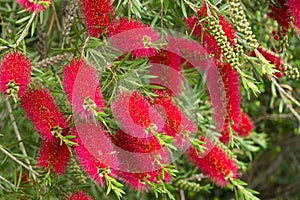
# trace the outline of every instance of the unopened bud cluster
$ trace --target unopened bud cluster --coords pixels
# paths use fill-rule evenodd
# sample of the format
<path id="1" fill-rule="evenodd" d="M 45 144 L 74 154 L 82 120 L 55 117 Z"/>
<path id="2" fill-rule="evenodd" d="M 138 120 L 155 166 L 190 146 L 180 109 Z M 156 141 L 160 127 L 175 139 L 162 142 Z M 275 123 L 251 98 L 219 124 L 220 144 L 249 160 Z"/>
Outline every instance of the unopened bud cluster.
<path id="1" fill-rule="evenodd" d="M 293 67 L 289 65 L 285 65 L 285 70 L 284 72 L 288 78 L 300 80 L 300 74 L 298 68 Z"/>
<path id="2" fill-rule="evenodd" d="M 64 53 L 66 54 L 59 54 L 55 56 L 44 59 L 37 63 L 36 66 L 41 67 L 45 67 L 61 63 L 62 61 L 66 60 L 72 56 L 68 53 Z"/>
<path id="3" fill-rule="evenodd" d="M 199 183 L 191 182 L 184 180 L 180 180 L 175 183 L 176 187 L 177 187 L 186 191 L 199 192 L 202 190 L 203 190 L 203 188 Z"/>
<path id="4" fill-rule="evenodd" d="M 216 41 L 218 46 L 220 47 L 222 52 L 229 63 L 234 69 L 236 69 L 240 68 L 241 65 L 240 64 L 238 58 L 230 44 L 226 36 L 224 30 L 223 32 L 222 27 L 219 23 L 218 19 L 211 15 L 210 15 L 208 16 L 207 17 L 208 25 L 209 25 L 211 33 L 214 37 Z"/>
<path id="5" fill-rule="evenodd" d="M 248 21 L 247 20 L 244 12 L 240 2 L 239 0 L 231 0 L 229 1 L 230 5 L 230 9 L 231 13 L 232 14 L 231 19 L 237 31 L 243 34 L 243 38 L 247 44 L 248 44 L 251 49 L 251 50 L 256 49 L 259 45 L 257 41 L 254 36 Z"/>

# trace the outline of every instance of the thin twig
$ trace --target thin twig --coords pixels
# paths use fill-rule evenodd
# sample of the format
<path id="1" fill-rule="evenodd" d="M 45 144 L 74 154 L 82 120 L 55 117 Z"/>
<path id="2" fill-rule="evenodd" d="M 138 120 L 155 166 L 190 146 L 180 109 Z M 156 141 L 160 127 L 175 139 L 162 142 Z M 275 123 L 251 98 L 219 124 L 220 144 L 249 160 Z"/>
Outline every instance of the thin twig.
<path id="1" fill-rule="evenodd" d="M 85 56 L 84 55 L 84 51 L 87 46 L 88 40 L 89 42 L 90 37 L 88 36 L 85 41 L 83 47 L 82 46 L 81 57 Z"/>
<path id="2" fill-rule="evenodd" d="M 298 101 L 284 90 L 277 81 L 273 78 L 271 79 L 272 81 L 278 89 L 280 91 L 288 98 L 299 107 L 300 107 L 300 102 Z"/>
<path id="3" fill-rule="evenodd" d="M 54 14 L 56 23 L 57 23 L 57 27 L 59 31 L 60 33 L 62 29 L 60 24 L 59 21 L 58 16 L 56 12 L 56 9 L 54 3 L 51 4 Z"/>
<path id="4" fill-rule="evenodd" d="M 292 104 L 287 101 L 287 97 L 289 99 L 298 106 L 300 107 L 300 103 L 285 91 L 277 82 L 273 77 L 272 79 L 271 79 L 273 83 L 274 83 L 278 90 L 280 95 L 282 98 L 287 107 L 297 119 L 300 123 L 300 116 L 297 111 L 293 108 Z"/>
<path id="5" fill-rule="evenodd" d="M 36 13 L 34 12 L 31 17 L 27 24 L 22 33 L 14 45 L 11 46 L 14 48 L 16 48 L 26 36 L 31 25 L 36 15 Z"/>
<path id="6" fill-rule="evenodd" d="M 40 176 L 40 174 L 35 171 L 31 168 L 29 167 L 21 161 L 19 160 L 9 152 L 2 147 L 2 145 L 0 145 L 0 151 L 1 151 L 17 163 L 21 165 L 26 169 L 34 174 L 38 176 Z"/>
<path id="7" fill-rule="evenodd" d="M 10 185 L 10 186 L 16 190 L 16 186 L 9 181 L 5 178 L 0 175 L 0 180 L 4 181 L 5 182 Z"/>
<path id="8" fill-rule="evenodd" d="M 17 125 L 15 119 L 15 118 L 12 112 L 12 108 L 9 101 L 8 100 L 7 98 L 6 100 L 6 104 L 10 119 L 13 126 L 14 131 L 17 137 L 19 144 L 21 150 L 23 155 L 25 156 L 25 161 L 29 166 L 29 167 L 32 171 L 32 167 L 28 158 L 26 157 L 28 157 L 23 141 L 22 143 L 22 138 Z M 32 174 L 34 181 L 36 181 L 36 177 L 35 174 Z"/>

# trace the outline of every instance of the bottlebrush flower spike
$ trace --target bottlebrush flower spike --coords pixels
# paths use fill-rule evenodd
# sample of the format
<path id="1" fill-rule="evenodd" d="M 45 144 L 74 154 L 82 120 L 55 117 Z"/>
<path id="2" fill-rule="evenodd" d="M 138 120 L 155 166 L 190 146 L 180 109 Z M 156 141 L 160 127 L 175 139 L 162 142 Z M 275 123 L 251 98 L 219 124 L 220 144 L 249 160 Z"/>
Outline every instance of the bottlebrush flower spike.
<path id="1" fill-rule="evenodd" d="M 73 130 L 73 134 L 77 137 L 73 139 L 78 145 L 73 147 L 76 156 L 80 166 L 82 167 L 83 171 L 85 171 L 91 179 L 103 186 L 104 184 L 104 175 L 106 174 L 110 176 L 115 176 L 114 169 L 116 169 L 118 161 L 110 140 L 106 135 L 100 124 L 87 123 L 83 123 L 79 122 Z"/>
<path id="2" fill-rule="evenodd" d="M 44 10 L 51 4 L 52 0 L 36 0 L 38 1 L 34 0 L 17 0 L 17 4 L 18 3 L 25 9 L 31 12 L 35 12 L 37 13 Z"/>
<path id="3" fill-rule="evenodd" d="M 64 90 L 67 95 L 67 97 L 72 106 L 74 112 L 81 116 L 87 115 L 92 113 L 95 111 L 100 111 L 104 104 L 100 90 L 99 81 L 97 77 L 97 70 L 87 65 L 87 63 L 81 59 L 75 60 L 77 59 L 72 59 L 69 65 L 65 66 L 63 73 L 63 82 Z"/>
<path id="4" fill-rule="evenodd" d="M 234 121 L 234 122 L 238 121 L 240 112 L 240 102 L 239 85 L 239 81 L 237 72 L 233 69 L 232 68 L 229 63 L 221 64 L 219 63 L 218 67 L 224 86 L 226 98 L 226 105 L 227 115 L 228 119 Z"/>
<path id="5" fill-rule="evenodd" d="M 267 60 L 272 64 L 274 64 L 276 68 L 279 72 L 275 72 L 277 73 L 273 74 L 279 78 L 283 75 L 282 73 L 285 69 L 285 68 L 282 62 L 281 61 L 280 57 L 276 56 L 275 53 L 267 51 L 267 50 L 261 47 L 258 47 L 257 49 L 265 58 Z M 255 55 L 255 53 L 252 53 L 252 55 Z"/>
<path id="6" fill-rule="evenodd" d="M 93 200 L 93 198 L 85 193 L 86 192 L 80 191 L 79 191 L 74 194 L 72 194 L 69 198 L 69 200 Z"/>
<path id="7" fill-rule="evenodd" d="M 13 96 L 17 94 L 20 96 L 27 87 L 29 83 L 30 79 L 31 65 L 29 60 L 20 53 L 18 52 L 11 52 L 4 56 L 2 59 L 0 67 L 0 76 L 1 92 L 2 92 L 9 95 L 13 95 Z"/>
<path id="8" fill-rule="evenodd" d="M 59 176 L 63 174 L 66 168 L 68 162 L 70 158 L 70 153 L 68 148 L 66 144 L 62 142 L 62 145 L 60 145 L 60 141 L 61 140 L 57 139 L 53 141 L 43 141 L 41 147 L 38 159 L 36 164 L 44 169 L 52 168 Z"/>
<path id="9" fill-rule="evenodd" d="M 228 143 L 230 139 L 230 135 L 228 130 L 229 126 L 229 124 L 228 119 L 225 119 L 224 122 L 222 129 L 220 133 L 220 135 L 219 139 L 222 143 L 226 144 Z"/>
<path id="10" fill-rule="evenodd" d="M 168 162 L 168 155 L 166 149 L 162 148 L 157 140 L 154 136 L 150 135 L 147 137 L 135 137 L 128 134 L 121 130 L 118 130 L 112 140 L 115 145 L 115 149 L 117 153 L 120 163 L 118 173 L 119 178 L 121 179 L 133 189 L 140 190 L 147 190 L 149 186 L 148 182 L 152 182 L 155 183 L 160 180 L 168 181 L 170 177 L 166 172 L 164 179 L 162 176 L 162 165 L 167 164 Z M 161 165 L 157 164 L 161 162 Z"/>
<path id="11" fill-rule="evenodd" d="M 221 49 L 218 45 L 216 40 L 215 39 L 209 32 L 211 30 L 205 30 L 206 24 L 201 24 L 199 23 L 200 19 L 201 19 L 208 16 L 207 14 L 207 10 L 205 6 L 202 7 L 202 8 L 198 10 L 197 14 L 199 15 L 197 16 L 186 19 L 186 24 L 189 29 L 193 31 L 193 35 L 199 38 L 200 39 L 202 37 L 201 42 L 210 55 L 212 53 L 214 54 L 216 58 L 220 58 L 221 54 Z M 235 46 L 235 31 L 232 26 L 223 16 L 219 15 L 218 16 L 219 24 L 224 32 L 231 46 Z"/>
<path id="12" fill-rule="evenodd" d="M 289 10 L 292 16 L 293 16 L 293 20 L 294 24 L 298 30 L 298 35 L 300 32 L 299 33 L 300 29 L 300 1 L 298 0 L 288 0 L 288 4 Z"/>
<path id="13" fill-rule="evenodd" d="M 134 91 L 129 94 L 122 92 L 117 95 L 115 99 L 111 104 L 111 109 L 113 114 L 116 119 L 120 124 L 120 128 L 127 133 L 131 133 L 131 135 L 142 138 L 147 136 L 145 129 L 150 127 L 151 124 L 156 124 L 159 128 L 163 122 L 159 123 L 161 119 L 154 110 L 150 110 L 150 104 L 147 99 L 142 96 L 138 91 Z"/>
<path id="14" fill-rule="evenodd" d="M 22 94 L 21 99 L 21 106 L 25 112 L 28 118 L 35 127 L 40 135 L 45 140 L 55 140 L 55 134 L 59 134 L 66 135 L 69 129 L 63 115 L 59 112 L 58 108 L 50 94 L 48 90 L 42 88 L 38 88 L 40 89 L 27 90 Z M 57 133 L 54 131 L 58 131 Z"/>
<path id="15" fill-rule="evenodd" d="M 108 25 L 109 25 L 114 15 L 114 10 L 109 0 L 80 0 L 81 4 L 81 8 L 89 35 L 95 37 L 99 37 L 99 35 L 103 33 Z"/>
<path id="16" fill-rule="evenodd" d="M 123 172 L 123 171 L 118 173 L 120 179 L 124 181 L 127 185 L 129 185 L 131 190 L 136 189 L 134 190 L 143 191 L 148 191 L 149 187 L 150 187 L 149 182 L 151 182 L 157 184 L 162 181 L 165 182 L 169 182 L 171 178 L 165 171 L 165 176 L 166 177 L 162 178 L 162 170 L 156 170 L 156 171 L 144 173 L 137 173 Z"/>
<path id="17" fill-rule="evenodd" d="M 204 146 L 208 149 L 203 153 L 199 153 L 198 156 L 196 152 L 193 148 L 190 148 L 187 152 L 187 154 L 190 160 L 205 174 L 216 184 L 221 187 L 223 187 L 227 184 L 229 183 L 229 178 L 236 178 L 237 176 L 237 172 L 238 168 L 234 162 L 223 150 L 216 146 L 215 145 L 214 147 L 212 142 L 208 140 L 200 139 L 205 142 Z"/>
<path id="18" fill-rule="evenodd" d="M 289 11 L 289 6 L 288 8 L 287 0 L 279 0 L 274 3 L 275 4 L 271 3 L 269 8 L 270 10 L 268 14 L 271 18 L 278 22 L 279 25 L 283 27 L 284 27 L 285 31 L 286 32 L 290 26 L 291 19 L 291 15 Z"/>
<path id="19" fill-rule="evenodd" d="M 243 112 L 241 110 L 239 120 L 232 125 L 231 126 L 233 130 L 237 133 L 238 133 L 239 136 L 244 137 L 248 136 L 251 132 L 253 129 L 253 123 L 249 116 Z"/>
<path id="20" fill-rule="evenodd" d="M 111 45 L 115 47 L 123 53 L 128 54 L 126 53 L 131 52 L 131 55 L 136 58 L 155 56 L 155 48 L 151 47 L 151 45 L 158 37 L 154 30 L 147 26 L 142 23 L 143 22 L 133 20 L 129 21 L 123 17 L 109 25 L 106 32 L 107 36 L 111 38 L 110 39 Z"/>

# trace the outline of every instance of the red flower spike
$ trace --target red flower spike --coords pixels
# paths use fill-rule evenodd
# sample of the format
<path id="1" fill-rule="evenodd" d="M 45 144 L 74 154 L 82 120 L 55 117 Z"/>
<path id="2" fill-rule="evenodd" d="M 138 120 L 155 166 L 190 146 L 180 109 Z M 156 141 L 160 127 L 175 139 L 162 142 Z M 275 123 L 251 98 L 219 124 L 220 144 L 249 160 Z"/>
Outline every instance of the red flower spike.
<path id="1" fill-rule="evenodd" d="M 215 39 L 210 33 L 203 28 L 206 24 L 199 24 L 200 19 L 207 16 L 207 10 L 205 6 L 204 6 L 198 11 L 198 15 L 199 16 L 186 19 L 186 24 L 189 29 L 193 31 L 193 35 L 199 38 L 199 39 L 202 38 L 201 43 L 208 52 L 208 53 L 213 54 L 217 59 L 221 57 L 222 52 Z M 224 32 L 230 44 L 233 46 L 235 45 L 235 31 L 232 26 L 223 16 L 219 15 L 218 14 L 219 24 Z"/>
<path id="2" fill-rule="evenodd" d="M 69 200 L 93 200 L 93 198 L 85 193 L 86 192 L 80 191 L 79 191 L 74 194 L 72 194 L 69 198 Z"/>
<path id="3" fill-rule="evenodd" d="M 281 61 L 280 57 L 278 57 L 273 53 L 268 52 L 268 51 L 261 47 L 258 47 L 257 49 L 266 59 L 267 60 L 272 64 L 274 64 L 276 68 L 279 72 L 275 72 L 277 73 L 273 74 L 279 78 L 283 75 L 282 74 L 281 72 L 283 72 L 285 68 Z M 253 55 L 255 55 L 254 51 L 252 54 Z"/>
<path id="4" fill-rule="evenodd" d="M 74 112 L 82 116 L 86 114 L 91 114 L 91 111 L 94 110 L 100 111 L 104 105 L 102 97 L 100 90 L 99 81 L 97 77 L 97 70 L 89 66 L 81 59 L 77 60 L 73 59 L 70 63 L 70 65 L 65 66 L 63 74 L 63 82 L 64 90 L 67 95 L 67 97 L 72 106 Z M 87 99 L 91 102 L 87 104 Z"/>
<path id="5" fill-rule="evenodd" d="M 44 10 L 51 4 L 52 0 L 39 0 L 37 4 L 35 1 L 29 0 L 17 0 L 17 4 L 18 2 L 22 7 L 30 12 L 35 12 L 37 13 Z"/>
<path id="6" fill-rule="evenodd" d="M 62 145 L 60 145 L 60 141 L 61 140 L 57 139 L 54 141 L 50 141 L 52 142 L 47 141 L 43 141 L 41 147 L 39 154 L 38 160 L 37 161 L 37 165 L 43 168 L 43 169 L 52 168 L 58 175 L 62 175 L 63 174 L 65 170 L 70 157 L 70 153 L 68 148 L 65 143 L 62 143 Z"/>
<path id="7" fill-rule="evenodd" d="M 208 175 L 208 176 L 211 180 L 213 182 L 219 186 L 222 187 L 227 186 L 225 185 L 229 183 L 229 178 L 236 178 L 237 176 L 237 172 L 238 168 L 234 162 L 223 150 L 216 146 L 213 146 L 213 144 L 211 141 L 202 139 L 202 141 L 206 142 L 205 146 L 207 149 L 204 153 L 200 153 L 197 155 L 196 151 L 192 148 L 190 148 L 187 152 L 187 154 L 189 158 L 204 174 Z"/>
<path id="8" fill-rule="evenodd" d="M 228 119 L 225 119 L 225 122 L 224 122 L 222 130 L 221 130 L 219 139 L 222 143 L 227 144 L 229 141 L 230 137 L 228 129 L 229 127 Z"/>
<path id="9" fill-rule="evenodd" d="M 118 174 L 120 179 L 124 181 L 127 185 L 129 185 L 131 190 L 145 191 L 148 191 L 149 187 L 150 187 L 148 183 L 148 182 L 157 183 L 159 182 L 157 181 L 162 181 L 158 179 L 161 179 L 165 182 L 169 182 L 171 178 L 165 171 L 165 176 L 163 180 L 161 176 L 162 172 L 162 170 L 156 170 L 156 171 L 144 173 L 137 173 L 123 172 L 119 172 Z"/>
<path id="10" fill-rule="evenodd" d="M 271 18 L 275 20 L 280 26 L 284 27 L 285 31 L 286 32 L 290 26 L 291 18 L 290 11 L 289 13 L 288 7 L 287 0 L 279 0 L 274 3 L 276 4 L 270 4 L 269 8 L 270 10 L 268 14 Z"/>
<path id="11" fill-rule="evenodd" d="M 21 97 L 21 106 L 25 112 L 28 118 L 35 127 L 41 136 L 45 140 L 56 140 L 52 133 L 53 129 L 58 129 L 56 130 L 62 129 L 62 135 L 66 135 L 69 130 L 66 122 L 63 116 L 59 111 L 58 108 L 50 94 L 48 90 L 41 88 L 40 89 L 28 90 L 23 93 Z"/>
<path id="12" fill-rule="evenodd" d="M 73 140 L 79 145 L 73 147 L 76 156 L 79 163 L 82 168 L 88 175 L 92 180 L 98 183 L 103 186 L 104 184 L 104 172 L 110 176 L 115 176 L 113 169 L 115 169 L 117 165 L 117 161 L 116 154 L 113 153 L 114 151 L 111 145 L 110 139 L 106 136 L 104 131 L 99 124 L 80 123 L 76 125 L 77 129 L 75 127 L 73 130 L 73 134 L 77 137 Z"/>
<path id="13" fill-rule="evenodd" d="M 243 112 L 241 110 L 240 116 L 238 122 L 237 122 L 232 125 L 231 126 L 233 130 L 237 133 L 238 133 L 239 136 L 244 137 L 248 136 L 251 132 L 253 129 L 253 123 L 249 116 Z"/>
<path id="14" fill-rule="evenodd" d="M 109 0 L 80 0 L 81 2 L 81 8 L 89 35 L 95 37 L 99 37 L 99 35 L 103 33 L 108 25 L 109 25 L 114 14 L 114 10 Z"/>
<path id="15" fill-rule="evenodd" d="M 151 112 L 150 107 L 150 103 L 137 91 L 135 91 L 130 94 L 126 94 L 125 92 L 121 92 L 112 103 L 111 107 L 113 114 L 120 124 L 120 128 L 127 133 L 131 133 L 132 135 L 140 138 L 147 137 L 147 133 L 144 130 L 150 126 L 150 124 L 154 124 L 159 125 L 155 122 L 160 119 L 158 115 L 154 112 Z"/>
<path id="16" fill-rule="evenodd" d="M 300 32 L 299 32 L 300 30 L 300 1 L 298 0 L 288 0 L 288 5 L 291 15 L 293 16 L 294 24 L 298 30 L 298 35 Z"/>
<path id="17" fill-rule="evenodd" d="M 155 55 L 155 48 L 150 47 L 145 45 L 147 43 L 151 43 L 155 41 L 158 37 L 156 33 L 151 28 L 139 21 L 135 21 L 133 20 L 129 21 L 123 17 L 118 20 L 113 22 L 107 29 L 106 35 L 111 38 L 111 45 L 115 47 L 120 50 L 124 54 L 126 54 L 131 51 L 131 55 L 135 58 L 148 57 Z"/>
<path id="18" fill-rule="evenodd" d="M 157 107 L 157 111 L 160 116 L 164 119 L 164 124 L 161 130 L 160 131 L 168 135 L 173 137 L 175 146 L 180 149 L 184 149 L 189 146 L 188 142 L 187 137 L 191 137 L 189 136 L 197 131 L 194 125 L 182 112 L 173 102 L 171 98 L 171 97 L 158 96 L 153 99 L 153 105 Z M 155 91 L 157 94 L 160 94 Z M 159 106 L 161 107 L 159 110 Z"/>
<path id="19" fill-rule="evenodd" d="M 226 64 L 219 64 L 218 67 L 224 86 L 226 98 L 226 105 L 227 115 L 228 119 L 229 119 L 235 122 L 238 121 L 240 112 L 240 102 L 239 85 L 239 81 L 237 72 L 233 69 L 232 68 L 229 63 L 224 63 Z"/>
<path id="20" fill-rule="evenodd" d="M 116 134 L 112 139 L 114 144 L 120 148 L 130 152 L 141 153 L 149 153 L 157 151 L 161 149 L 161 147 L 159 143 L 155 137 L 154 136 L 150 136 L 143 138 L 134 137 L 120 130 L 117 130 Z"/>
<path id="21" fill-rule="evenodd" d="M 166 149 L 162 149 L 162 148 L 157 140 L 154 136 L 149 136 L 144 138 L 140 138 L 134 137 L 126 133 L 121 130 L 118 130 L 112 140 L 116 147 L 116 151 L 118 152 L 118 156 L 120 163 L 119 168 L 123 171 L 118 171 L 118 175 L 120 179 L 121 179 L 133 189 L 139 190 L 143 191 L 148 189 L 149 185 L 147 182 L 151 182 L 156 183 L 160 179 L 162 179 L 162 170 L 160 165 L 156 164 L 155 159 L 159 159 L 160 164 L 167 164 L 168 162 L 167 156 L 168 156 Z M 169 181 L 170 177 L 166 172 L 163 181 Z"/>
<path id="22" fill-rule="evenodd" d="M 5 93 L 6 94 L 13 94 L 15 91 L 20 96 L 27 87 L 29 83 L 30 79 L 31 66 L 30 61 L 26 58 L 21 53 L 17 52 L 11 52 L 4 56 L 2 59 L 0 67 L 0 80 L 1 92 Z"/>

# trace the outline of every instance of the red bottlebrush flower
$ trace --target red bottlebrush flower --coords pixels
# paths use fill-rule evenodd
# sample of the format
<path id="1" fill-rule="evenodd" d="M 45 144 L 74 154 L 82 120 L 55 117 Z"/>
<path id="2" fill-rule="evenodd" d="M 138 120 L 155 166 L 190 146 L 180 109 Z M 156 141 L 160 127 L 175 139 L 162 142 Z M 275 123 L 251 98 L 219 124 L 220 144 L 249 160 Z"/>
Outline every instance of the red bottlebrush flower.
<path id="1" fill-rule="evenodd" d="M 104 175 L 107 174 L 110 176 L 114 176 L 114 170 L 117 165 L 117 158 L 113 148 L 109 137 L 105 133 L 100 124 L 88 123 L 84 123 L 78 122 L 76 124 L 76 128 L 73 129 L 73 134 L 77 137 L 73 140 L 79 145 L 74 147 L 74 151 L 78 161 L 83 170 L 87 173 L 90 178 L 101 185 L 103 185 L 104 181 Z"/>
<path id="2" fill-rule="evenodd" d="M 207 32 L 205 32 L 200 24 L 198 24 L 199 20 L 198 18 L 194 17 L 186 19 L 186 21 L 187 27 L 191 30 L 193 30 L 193 35 L 197 37 L 197 38 L 201 38 L 203 37 L 202 41 L 199 42 L 202 44 L 209 54 L 215 54 L 213 55 L 217 58 L 220 58 L 221 54 L 221 48 L 218 46 L 216 41 L 214 37 Z"/>
<path id="3" fill-rule="evenodd" d="M 228 119 L 225 119 L 222 129 L 220 133 L 220 135 L 219 139 L 222 143 L 227 144 L 230 138 L 229 132 L 228 130 L 229 126 Z"/>
<path id="4" fill-rule="evenodd" d="M 36 1 L 28 0 L 17 0 L 18 3 L 24 8 L 30 12 L 36 12 L 36 13 L 40 12 L 44 10 L 51 4 L 51 0 L 40 0 Z"/>
<path id="5" fill-rule="evenodd" d="M 219 64 L 218 67 L 224 86 L 226 98 L 226 103 L 227 117 L 231 120 L 235 122 L 238 121 L 240 112 L 240 103 L 239 84 L 238 75 L 236 71 L 231 67 L 229 63 L 224 63 L 226 64 Z"/>
<path id="6" fill-rule="evenodd" d="M 299 33 L 300 29 L 300 1 L 298 0 L 288 0 L 288 4 L 289 10 L 292 16 L 293 16 L 293 20 L 294 24 L 298 30 L 298 35 L 300 32 Z"/>
<path id="7" fill-rule="evenodd" d="M 21 53 L 17 52 L 11 52 L 4 56 L 2 59 L 0 67 L 0 76 L 1 92 L 8 94 L 12 94 L 16 92 L 19 95 L 23 94 L 22 93 L 27 87 L 29 83 L 30 78 L 31 66 L 30 61 L 26 58 Z"/>
<path id="8" fill-rule="evenodd" d="M 233 130 L 237 133 L 238 133 L 239 136 L 244 137 L 248 136 L 251 132 L 253 129 L 253 123 L 249 116 L 243 112 L 241 110 L 239 120 L 232 125 L 231 126 Z"/>
<path id="9" fill-rule="evenodd" d="M 285 31 L 287 31 L 290 25 L 291 17 L 290 13 L 288 9 L 288 7 L 287 0 L 279 0 L 274 3 L 275 4 L 270 4 L 269 10 L 270 8 L 270 10 L 268 14 L 271 18 L 278 22 L 279 25 L 283 27 L 284 27 Z"/>
<path id="10" fill-rule="evenodd" d="M 221 48 L 218 46 L 216 41 L 214 37 L 206 30 L 203 27 L 207 28 L 206 24 L 200 24 L 200 19 L 207 16 L 207 10 L 205 6 L 202 7 L 202 8 L 198 10 L 198 16 L 186 19 L 186 24 L 189 29 L 193 31 L 193 35 L 199 38 L 203 38 L 201 40 L 201 45 L 202 43 L 206 50 L 207 49 L 208 53 L 213 54 L 216 58 L 220 58 L 221 54 Z M 230 44 L 233 46 L 235 45 L 235 31 L 232 26 L 223 16 L 219 15 L 218 14 L 219 24 L 224 32 Z"/>
<path id="11" fill-rule="evenodd" d="M 89 35 L 95 37 L 99 37 L 99 35 L 103 33 L 107 26 L 109 25 L 114 14 L 114 11 L 109 0 L 80 0 L 81 2 L 81 8 Z"/>
<path id="12" fill-rule="evenodd" d="M 162 49 L 162 50 L 157 51 L 154 56 L 149 57 L 150 63 L 156 63 L 168 66 L 174 70 L 179 71 L 180 71 L 180 66 L 186 61 L 178 55 L 175 54 L 166 50 Z"/>
<path id="13" fill-rule="evenodd" d="M 69 198 L 69 200 L 93 200 L 93 198 L 85 193 L 86 192 L 80 191 L 79 191 L 74 194 L 72 194 Z"/>
<path id="14" fill-rule="evenodd" d="M 149 153 L 157 151 L 161 149 L 161 147 L 159 143 L 156 138 L 152 135 L 150 135 L 146 137 L 140 138 L 132 136 L 128 134 L 127 134 L 121 130 L 117 130 L 116 134 L 115 135 L 112 140 L 114 144 L 120 148 L 130 152 L 141 153 Z"/>
<path id="15" fill-rule="evenodd" d="M 135 58 L 145 57 L 149 57 L 155 55 L 155 48 L 148 46 L 155 41 L 158 37 L 157 33 L 149 27 L 145 25 L 141 22 L 132 20 L 133 21 L 129 21 L 125 18 L 121 18 L 120 20 L 112 23 L 107 29 L 106 35 L 110 37 L 110 41 L 111 45 L 117 48 L 122 54 L 126 54 L 131 51 L 131 55 Z"/>
<path id="16" fill-rule="evenodd" d="M 65 143 L 62 143 L 62 145 L 60 145 L 60 141 L 61 140 L 57 139 L 54 141 L 43 141 L 42 143 L 37 162 L 38 163 L 37 165 L 45 169 L 49 168 L 49 167 L 53 169 L 58 175 L 62 175 L 63 174 L 65 170 L 70 157 L 70 153 L 68 148 Z"/>
<path id="17" fill-rule="evenodd" d="M 65 66 L 63 74 L 63 82 L 64 90 L 67 95 L 67 97 L 72 106 L 74 112 L 82 116 L 85 114 L 90 114 L 91 110 L 96 110 L 100 111 L 104 104 L 102 98 L 100 91 L 99 81 L 97 77 L 97 70 L 89 66 L 81 59 L 77 60 L 73 59 L 68 66 Z"/>
<path id="18" fill-rule="evenodd" d="M 167 173 L 163 179 L 162 176 L 162 166 L 157 164 L 160 163 L 163 165 L 168 163 L 168 155 L 166 149 L 162 148 L 157 140 L 154 136 L 150 135 L 147 137 L 142 138 L 134 137 L 126 133 L 121 130 L 118 130 L 112 140 L 115 145 L 115 149 L 117 153 L 120 162 L 118 174 L 119 178 L 121 179 L 133 189 L 142 190 L 146 190 L 150 185 L 146 182 L 151 182 L 155 183 L 160 180 L 168 181 L 170 177 Z"/>
<path id="19" fill-rule="evenodd" d="M 162 177 L 162 170 L 156 170 L 156 171 L 144 173 L 137 173 L 123 172 L 119 172 L 118 174 L 120 179 L 124 181 L 127 185 L 129 185 L 132 190 L 134 189 L 140 191 L 148 191 L 149 186 L 149 182 L 156 183 L 161 182 L 159 181 L 168 182 L 170 181 L 170 177 L 169 174 L 165 173 L 165 177 Z"/>
<path id="20" fill-rule="evenodd" d="M 58 108 L 50 94 L 48 90 L 41 88 L 40 89 L 30 90 L 24 92 L 21 97 L 21 105 L 25 112 L 28 118 L 35 127 L 41 136 L 45 140 L 56 140 L 52 132 L 55 130 L 62 130 L 62 135 L 65 135 L 69 130 L 66 122 L 63 116 L 59 111 Z"/>
<path id="21" fill-rule="evenodd" d="M 159 97 L 154 98 L 154 105 L 158 105 L 162 107 L 162 109 L 158 110 L 163 112 L 163 114 L 161 113 L 158 114 L 165 116 L 165 123 L 163 128 L 162 131 L 171 136 L 176 137 L 176 135 L 180 134 L 185 131 L 195 132 L 196 130 L 192 123 L 180 110 L 177 106 L 173 103 L 171 98 L 167 98 L 158 96 Z"/>
<path id="22" fill-rule="evenodd" d="M 120 124 L 120 128 L 126 132 L 126 133 L 130 133 L 134 136 L 139 137 L 147 137 L 145 130 L 147 128 L 152 124 L 158 125 L 157 121 L 161 120 L 154 110 L 150 110 L 150 103 L 137 91 L 135 91 L 130 94 L 124 93 L 126 92 L 121 92 L 112 103 L 111 107 L 113 114 Z"/>
<path id="23" fill-rule="evenodd" d="M 158 113 L 164 120 L 164 124 L 161 130 L 160 131 L 168 135 L 173 137 L 174 142 L 173 143 L 174 146 L 181 150 L 186 150 L 190 144 L 187 142 L 189 141 L 188 137 L 190 137 L 197 132 L 197 129 L 187 116 L 185 116 L 179 108 L 175 105 L 170 97 L 158 96 L 153 99 L 153 105 L 158 109 L 156 109 Z"/>
<path id="24" fill-rule="evenodd" d="M 203 145 L 207 148 L 204 153 L 200 153 L 197 155 L 196 151 L 192 148 L 190 148 L 187 152 L 187 154 L 189 158 L 204 174 L 208 175 L 211 180 L 216 184 L 221 187 L 223 187 L 227 184 L 229 183 L 228 177 L 229 178 L 236 178 L 237 176 L 237 172 L 238 168 L 234 162 L 223 150 L 216 146 L 213 146 L 213 144 L 211 141 L 201 139 L 207 144 Z"/>
<path id="25" fill-rule="evenodd" d="M 275 75 L 276 76 L 279 78 L 282 76 L 282 72 L 283 72 L 285 68 L 282 62 L 281 61 L 280 57 L 278 57 L 273 53 L 269 52 L 263 48 L 262 47 L 258 47 L 257 49 L 266 59 L 267 60 L 272 64 L 274 64 L 276 68 L 279 72 L 276 72 Z M 252 53 L 252 55 L 255 55 L 255 53 Z"/>

